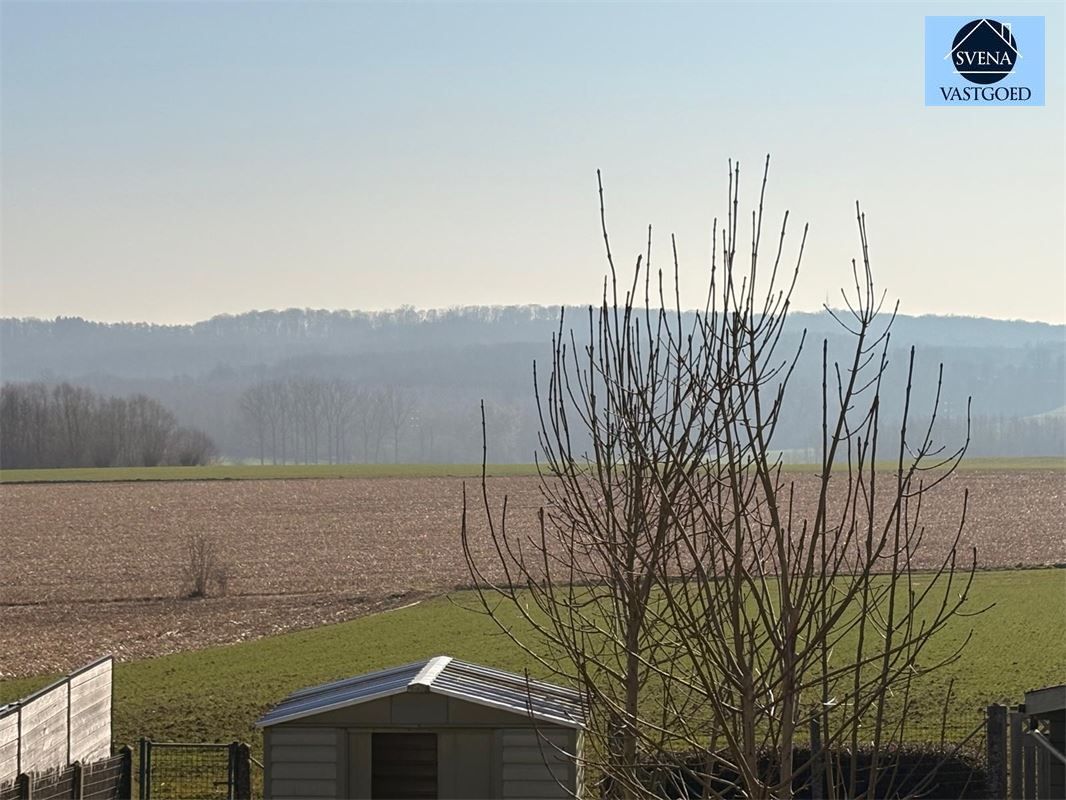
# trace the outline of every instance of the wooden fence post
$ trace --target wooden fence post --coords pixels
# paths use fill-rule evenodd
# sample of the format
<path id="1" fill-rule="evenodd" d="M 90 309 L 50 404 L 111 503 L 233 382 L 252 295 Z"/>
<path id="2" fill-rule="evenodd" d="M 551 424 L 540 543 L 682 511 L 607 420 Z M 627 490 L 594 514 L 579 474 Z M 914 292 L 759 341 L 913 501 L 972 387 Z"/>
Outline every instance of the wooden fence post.
<path id="1" fill-rule="evenodd" d="M 236 743 L 235 750 L 234 773 L 234 800 L 251 800 L 251 786 L 250 747 L 244 743 Z"/>
<path id="2" fill-rule="evenodd" d="M 988 793 L 991 798 L 1008 798 L 1007 775 L 1007 708 L 999 704 L 991 704 L 987 710 L 987 733 Z"/>
<path id="3" fill-rule="evenodd" d="M 132 747 L 125 745 L 120 749 L 119 754 L 122 758 L 120 770 L 121 770 L 120 779 L 118 789 L 118 796 L 119 800 L 132 800 L 132 774 L 133 752 Z"/>
<path id="4" fill-rule="evenodd" d="M 72 775 L 71 796 L 72 800 L 82 800 L 84 787 L 83 767 L 81 761 L 76 761 L 71 765 L 72 771 Z"/>
<path id="5" fill-rule="evenodd" d="M 1018 708 L 1010 710 L 1009 717 L 1010 795 L 1011 800 L 1023 800 L 1023 769 L 1022 765 L 1023 735 L 1023 723 L 1025 716 Z"/>
<path id="6" fill-rule="evenodd" d="M 20 773 L 17 777 L 16 782 L 18 789 L 20 800 L 32 800 L 33 796 L 33 780 L 31 776 L 25 773 Z"/>

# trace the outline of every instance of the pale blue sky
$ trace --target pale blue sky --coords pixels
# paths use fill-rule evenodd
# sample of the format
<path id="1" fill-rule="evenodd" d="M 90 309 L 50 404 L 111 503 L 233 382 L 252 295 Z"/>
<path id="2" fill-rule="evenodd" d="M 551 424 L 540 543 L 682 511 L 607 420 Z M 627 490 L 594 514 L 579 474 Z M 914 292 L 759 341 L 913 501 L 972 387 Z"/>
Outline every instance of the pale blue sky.
<path id="1" fill-rule="evenodd" d="M 952 313 L 1065 322 L 1063 16 L 1060 4 L 540 4 L 6 3 L 2 5 L 2 314 L 175 322 L 269 307 L 380 308 L 488 303 L 581 303 L 596 299 L 604 270 L 594 171 L 604 170 L 616 254 L 635 255 L 651 222 L 666 256 L 669 233 L 677 233 L 691 305 L 700 299 L 712 215 L 724 213 L 726 160 L 739 157 L 751 199 L 764 153 L 773 154 L 769 210 L 812 223 L 805 269 L 795 296 L 798 307 L 812 310 L 849 277 L 849 259 L 858 253 L 852 204 L 859 198 L 867 211 L 876 276 L 908 313 Z M 992 109 L 925 108 L 923 104 L 923 17 L 934 14 L 1006 14 L 1046 15 L 1047 107 Z"/>

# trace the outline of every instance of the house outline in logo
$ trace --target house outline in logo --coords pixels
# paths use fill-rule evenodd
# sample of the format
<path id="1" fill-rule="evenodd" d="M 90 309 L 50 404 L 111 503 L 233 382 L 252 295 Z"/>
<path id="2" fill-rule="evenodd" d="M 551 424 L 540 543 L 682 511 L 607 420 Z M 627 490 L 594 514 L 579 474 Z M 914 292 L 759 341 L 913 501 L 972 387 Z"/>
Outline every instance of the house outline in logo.
<path id="1" fill-rule="evenodd" d="M 1013 35 L 1011 23 L 995 23 L 987 18 L 981 18 L 966 35 L 943 56 L 943 60 L 950 59 L 961 46 L 975 33 L 983 26 L 987 27 L 1014 53 L 1016 60 L 1024 58 L 1017 46 L 1017 40 L 1012 44 Z M 982 70 L 961 70 L 952 62 L 955 69 L 960 75 L 977 74 L 1006 76 L 1012 72 L 1013 68 L 1004 71 Z M 1000 26 L 998 31 L 996 25 Z M 1005 30 L 1007 35 L 1003 36 Z"/>
<path id="2" fill-rule="evenodd" d="M 924 18 L 924 98 L 926 107 L 1045 107 L 1045 67 L 1047 52 L 1044 16 L 1020 14 L 976 15 L 929 15 Z"/>

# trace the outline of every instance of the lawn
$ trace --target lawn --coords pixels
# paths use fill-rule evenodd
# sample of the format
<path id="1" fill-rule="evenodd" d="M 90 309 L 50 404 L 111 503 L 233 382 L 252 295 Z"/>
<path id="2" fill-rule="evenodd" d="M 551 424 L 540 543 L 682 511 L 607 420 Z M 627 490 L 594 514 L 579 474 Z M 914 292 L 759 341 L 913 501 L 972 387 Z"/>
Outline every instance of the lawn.
<path id="1" fill-rule="evenodd" d="M 476 601 L 471 593 L 460 593 L 404 608 L 334 625 L 233 645 L 120 664 L 115 672 L 115 743 L 133 742 L 140 736 L 179 741 L 249 741 L 257 751 L 262 742 L 252 723 L 266 709 L 297 688 L 442 654 L 518 672 L 539 670 L 487 618 L 472 610 Z M 1025 690 L 1066 681 L 1066 639 L 1063 635 L 1062 607 L 1066 593 L 1066 570 L 986 571 L 978 575 L 973 594 L 974 606 L 996 604 L 985 615 L 961 620 L 936 646 L 936 652 L 949 652 L 973 627 L 973 637 L 962 660 L 922 683 L 922 697 L 928 710 L 917 738 L 938 735 L 937 703 L 943 699 L 950 678 L 955 678 L 952 732 L 979 723 L 984 706 L 995 701 L 1019 702 Z M 47 683 L 49 676 L 0 682 L 0 703 L 15 699 Z"/>
<path id="2" fill-rule="evenodd" d="M 0 469 L 0 483 L 147 481 L 220 480 L 252 480 L 316 478 L 447 477 L 476 477 L 481 475 L 481 464 L 332 464 L 292 465 L 216 464 L 207 466 L 179 467 L 175 466 L 38 469 Z M 1029 457 L 1025 458 L 973 458 L 964 460 L 960 469 L 971 471 L 1066 470 L 1066 457 Z M 487 466 L 489 475 L 499 477 L 535 475 L 537 471 L 535 464 L 495 464 Z M 815 464 L 790 464 L 785 467 L 786 472 L 805 473 L 816 472 L 821 468 Z M 887 470 L 895 470 L 895 464 L 886 462 L 880 466 Z"/>

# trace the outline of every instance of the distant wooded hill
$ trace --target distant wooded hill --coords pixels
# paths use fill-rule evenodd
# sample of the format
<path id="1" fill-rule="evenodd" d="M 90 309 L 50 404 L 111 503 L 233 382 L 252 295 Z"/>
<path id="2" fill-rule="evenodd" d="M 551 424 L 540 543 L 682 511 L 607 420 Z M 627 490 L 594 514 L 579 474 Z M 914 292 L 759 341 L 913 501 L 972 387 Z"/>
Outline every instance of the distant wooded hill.
<path id="1" fill-rule="evenodd" d="M 486 399 L 490 429 L 490 458 L 495 461 L 529 462 L 536 447 L 537 420 L 532 395 L 532 361 L 547 358 L 552 334 L 558 330 L 560 309 L 540 305 L 419 311 L 408 308 L 382 313 L 293 309 L 222 316 L 191 325 L 105 324 L 76 319 L 0 319 L 0 377 L 5 382 L 69 382 L 108 395 L 146 394 L 173 410 L 180 424 L 205 429 L 225 456 L 233 459 L 462 462 L 480 460 L 479 400 Z M 893 329 L 886 408 L 901 400 L 907 349 L 917 346 L 919 402 L 931 402 L 939 363 L 944 362 L 943 431 L 947 439 L 963 435 L 966 398 L 973 395 L 974 455 L 1058 455 L 1066 451 L 1066 417 L 1054 412 L 1066 405 L 1066 326 L 964 317 L 900 316 Z M 847 340 L 829 314 L 792 313 L 782 354 L 795 347 L 804 328 L 808 338 L 791 386 L 776 444 L 798 460 L 811 458 L 819 436 L 815 420 L 821 394 L 821 340 L 827 340 L 830 353 L 840 352 Z M 575 327 L 579 342 L 588 326 L 586 308 L 565 308 L 566 328 Z"/>

